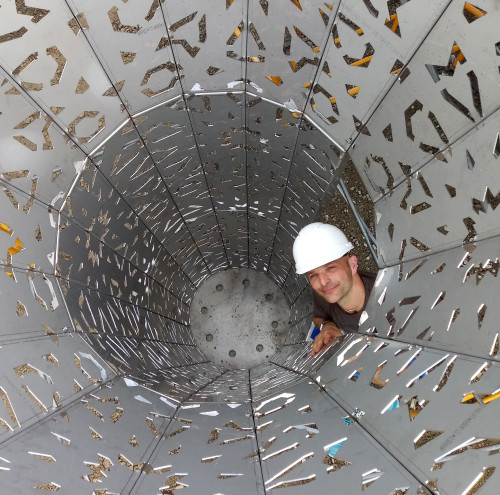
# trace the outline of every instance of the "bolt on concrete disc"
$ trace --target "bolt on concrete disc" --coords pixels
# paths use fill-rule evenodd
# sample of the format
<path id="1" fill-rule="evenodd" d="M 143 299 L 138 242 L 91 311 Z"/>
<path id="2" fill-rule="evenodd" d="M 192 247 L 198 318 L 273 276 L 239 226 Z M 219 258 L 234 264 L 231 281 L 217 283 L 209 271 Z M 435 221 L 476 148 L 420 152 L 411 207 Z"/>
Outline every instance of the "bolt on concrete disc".
<path id="1" fill-rule="evenodd" d="M 289 326 L 289 318 L 290 310 L 287 302 L 279 287 L 264 274 L 251 269 L 244 268 L 227 270 L 213 275 L 198 288 L 190 308 L 191 329 L 198 346 L 210 360 L 229 369 L 249 369 L 265 361 L 283 345 Z"/>

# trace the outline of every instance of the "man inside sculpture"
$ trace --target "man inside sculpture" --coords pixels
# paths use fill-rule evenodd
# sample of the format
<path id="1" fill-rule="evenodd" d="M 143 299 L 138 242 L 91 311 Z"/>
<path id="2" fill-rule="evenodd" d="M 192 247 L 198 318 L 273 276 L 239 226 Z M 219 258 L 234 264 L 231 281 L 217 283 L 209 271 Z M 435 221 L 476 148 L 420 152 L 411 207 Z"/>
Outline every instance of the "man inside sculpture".
<path id="1" fill-rule="evenodd" d="M 311 352 L 312 356 L 318 354 L 332 339 L 336 339 L 348 333 L 357 333 L 361 316 L 365 308 L 377 274 L 366 272 L 358 271 L 358 258 L 350 252 L 353 246 L 341 230 L 332 225 L 316 222 L 304 227 L 299 233 L 294 241 L 293 252 L 297 274 L 306 274 L 313 290 L 313 323 L 320 331 L 315 337 Z"/>

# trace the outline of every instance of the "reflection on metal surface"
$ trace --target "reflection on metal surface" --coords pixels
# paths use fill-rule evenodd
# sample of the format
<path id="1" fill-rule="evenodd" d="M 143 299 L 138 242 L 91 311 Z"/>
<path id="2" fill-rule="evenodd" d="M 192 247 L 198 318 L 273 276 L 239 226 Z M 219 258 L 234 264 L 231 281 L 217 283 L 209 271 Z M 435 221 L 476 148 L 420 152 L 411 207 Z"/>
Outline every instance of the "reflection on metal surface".
<path id="1" fill-rule="evenodd" d="M 497 491 L 498 357 L 499 180 L 498 9 L 494 0 L 409 1 L 351 0 L 329 4 L 316 0 L 237 1 L 215 2 L 207 10 L 199 0 L 134 2 L 38 1 L 4 1 L 0 18 L 0 205 L 1 323 L 0 427 L 2 489 L 10 493 L 41 491 L 106 494 L 169 493 L 186 488 L 194 493 L 328 492 L 333 483 L 353 494 L 369 491 L 398 495 L 441 493 L 489 495 Z M 295 274 L 291 246 L 300 227 L 321 217 L 323 204 L 352 165 L 358 170 L 375 208 L 377 260 L 381 270 L 357 335 L 349 335 L 314 358 L 305 340 L 312 312 L 308 280 Z M 251 331 L 247 345 L 263 362 L 230 371 L 207 358 L 190 329 L 196 325 L 192 316 L 201 285 L 238 268 L 258 272 L 279 291 L 264 290 L 254 312 L 280 298 L 290 307 L 286 317 L 268 317 L 268 333 L 290 328 L 282 346 L 272 352 Z M 215 330 L 201 325 L 202 343 L 219 347 Z M 228 341 L 224 359 L 237 361 L 243 350 Z M 342 188 L 347 203 L 356 203 L 357 189 Z M 212 308 L 205 302 L 199 313 L 208 319 Z"/>

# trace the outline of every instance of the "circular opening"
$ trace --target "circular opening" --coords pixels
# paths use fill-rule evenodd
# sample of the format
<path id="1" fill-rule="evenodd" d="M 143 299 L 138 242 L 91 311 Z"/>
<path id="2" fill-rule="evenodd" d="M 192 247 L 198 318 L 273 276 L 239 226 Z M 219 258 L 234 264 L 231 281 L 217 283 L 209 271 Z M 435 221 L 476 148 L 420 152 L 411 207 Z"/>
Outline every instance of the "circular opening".
<path id="1" fill-rule="evenodd" d="M 285 298 L 281 294 L 279 287 L 264 274 L 253 269 L 228 269 L 214 274 L 197 291 L 190 308 L 190 326 L 197 345 L 209 360 L 220 364 L 227 369 L 250 369 L 264 362 L 267 355 L 272 355 L 280 349 L 286 338 L 284 325 L 290 318 L 290 309 Z"/>

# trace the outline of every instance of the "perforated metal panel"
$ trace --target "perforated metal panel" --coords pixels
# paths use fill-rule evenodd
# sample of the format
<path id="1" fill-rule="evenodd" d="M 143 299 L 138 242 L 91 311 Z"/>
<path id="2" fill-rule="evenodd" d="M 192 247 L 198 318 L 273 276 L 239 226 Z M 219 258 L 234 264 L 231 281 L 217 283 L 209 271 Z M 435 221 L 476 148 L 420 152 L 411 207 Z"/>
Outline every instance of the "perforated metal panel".
<path id="1" fill-rule="evenodd" d="M 136 494 L 143 493 L 336 493 L 484 495 L 498 493 L 499 411 L 498 327 L 500 103 L 498 93 L 500 73 L 500 7 L 496 1 L 344 0 L 331 4 L 314 0 L 120 1 L 5 0 L 0 7 L 0 292 L 0 482 L 6 493 Z M 291 249 L 295 235 L 306 223 L 323 219 L 326 206 L 351 163 L 357 169 L 374 209 L 378 277 L 359 330 L 312 359 L 305 337 L 311 324 L 311 297 L 307 279 L 294 271 Z M 290 310 L 285 344 L 265 362 L 250 369 L 228 369 L 206 358 L 191 333 L 190 308 L 200 286 L 213 274 L 239 268 L 258 270 L 280 289 Z M 365 191 L 342 187 L 343 194 L 364 197 Z"/>

